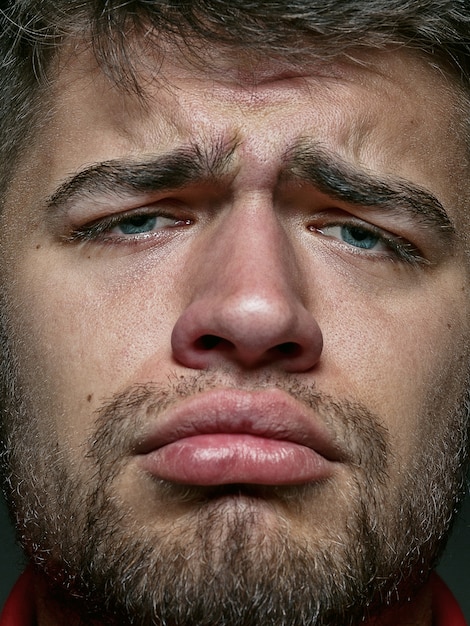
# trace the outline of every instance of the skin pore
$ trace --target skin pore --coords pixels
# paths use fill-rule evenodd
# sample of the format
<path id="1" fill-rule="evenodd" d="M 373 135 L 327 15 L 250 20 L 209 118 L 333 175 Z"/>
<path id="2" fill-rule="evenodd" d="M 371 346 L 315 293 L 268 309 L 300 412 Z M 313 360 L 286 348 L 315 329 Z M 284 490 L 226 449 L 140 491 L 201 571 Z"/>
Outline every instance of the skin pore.
<path id="1" fill-rule="evenodd" d="M 12 487 L 22 486 L 15 506 L 25 548 L 37 568 L 39 626 L 69 623 L 207 625 L 268 623 L 276 626 L 354 624 L 431 624 L 427 579 L 461 486 L 469 342 L 468 255 L 461 233 L 467 228 L 464 149 L 456 132 L 456 104 L 445 78 L 408 51 L 371 52 L 362 66 L 350 63 L 307 66 L 295 71 L 269 61 L 246 72 L 230 58 L 204 72 L 172 52 L 158 68 L 165 81 L 144 74 L 145 105 L 110 83 L 85 52 L 68 60 L 54 85 L 54 107 L 13 179 L 1 216 L 2 322 L 12 364 L 10 394 Z M 266 440 L 286 439 L 286 459 L 305 460 L 306 480 L 266 451 Z M 202 438 L 195 452 L 186 443 L 166 444 L 172 426 Z M 217 433 L 197 424 L 205 419 Z M 155 441 L 166 442 L 153 456 Z"/>

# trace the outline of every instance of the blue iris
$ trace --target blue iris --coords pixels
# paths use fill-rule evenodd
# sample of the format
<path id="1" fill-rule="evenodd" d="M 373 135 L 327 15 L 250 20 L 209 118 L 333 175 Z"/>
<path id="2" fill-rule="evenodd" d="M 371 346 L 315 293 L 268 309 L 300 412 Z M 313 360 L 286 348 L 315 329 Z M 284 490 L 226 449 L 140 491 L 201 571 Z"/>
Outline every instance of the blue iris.
<path id="1" fill-rule="evenodd" d="M 153 215 L 135 215 L 119 222 L 118 227 L 122 234 L 129 235 L 133 235 L 151 232 L 155 228 L 157 217 Z"/>
<path id="2" fill-rule="evenodd" d="M 345 225 L 341 227 L 341 235 L 345 243 L 360 248 L 369 250 L 374 248 L 380 240 L 378 236 L 365 229 L 355 226 Z"/>

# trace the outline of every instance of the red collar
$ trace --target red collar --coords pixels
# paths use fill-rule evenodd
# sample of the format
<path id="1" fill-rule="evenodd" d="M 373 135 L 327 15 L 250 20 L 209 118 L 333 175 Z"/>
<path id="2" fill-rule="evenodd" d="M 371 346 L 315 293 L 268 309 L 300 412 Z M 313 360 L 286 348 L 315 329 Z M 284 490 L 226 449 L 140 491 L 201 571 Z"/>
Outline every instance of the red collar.
<path id="1" fill-rule="evenodd" d="M 432 580 L 432 602 L 433 626 L 466 626 L 466 620 L 460 608 L 450 590 L 440 577 L 433 573 Z M 4 625 L 0 621 L 0 626 Z"/>
<path id="2" fill-rule="evenodd" d="M 0 617 L 0 626 L 35 626 L 36 623 L 32 592 L 33 582 L 32 568 L 28 568 L 20 577 L 11 592 Z M 442 580 L 436 575 L 432 575 L 433 607 L 433 626 L 466 626 L 466 622 L 462 612 L 451 592 Z"/>
<path id="3" fill-rule="evenodd" d="M 0 617 L 0 626 L 36 626 L 35 611 L 33 600 L 33 570 L 29 566 L 16 582 L 7 600 Z"/>

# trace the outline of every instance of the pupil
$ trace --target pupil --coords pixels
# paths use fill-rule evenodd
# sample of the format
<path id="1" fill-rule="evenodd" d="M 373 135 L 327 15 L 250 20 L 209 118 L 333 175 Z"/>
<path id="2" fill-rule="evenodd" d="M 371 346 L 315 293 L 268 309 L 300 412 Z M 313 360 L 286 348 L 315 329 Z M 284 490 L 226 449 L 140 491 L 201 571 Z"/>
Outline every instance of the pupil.
<path id="1" fill-rule="evenodd" d="M 359 241 L 363 241 L 368 238 L 369 238 L 370 234 L 365 231 L 358 228 L 350 228 L 350 233 L 355 239 Z"/>
<path id="2" fill-rule="evenodd" d="M 130 223 L 133 225 L 137 227 L 142 226 L 149 218 L 146 216 L 142 216 L 144 215 L 140 216 L 136 216 L 130 219 L 129 222 Z"/>

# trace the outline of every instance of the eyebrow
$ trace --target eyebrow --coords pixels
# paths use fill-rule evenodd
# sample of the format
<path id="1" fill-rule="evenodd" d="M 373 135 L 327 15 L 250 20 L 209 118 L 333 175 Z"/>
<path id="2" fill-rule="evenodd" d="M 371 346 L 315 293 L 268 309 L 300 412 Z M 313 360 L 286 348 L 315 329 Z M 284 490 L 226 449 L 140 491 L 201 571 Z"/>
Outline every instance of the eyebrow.
<path id="1" fill-rule="evenodd" d="M 219 179 L 226 174 L 235 148 L 235 143 L 226 144 L 214 143 L 209 149 L 204 149 L 196 144 L 174 150 L 145 160 L 121 159 L 110 160 L 88 166 L 64 181 L 45 201 L 48 211 L 64 211 L 72 204 L 82 199 L 102 194 L 109 194 L 125 196 L 132 193 L 148 193 L 182 188 L 192 183 Z"/>
<path id="2" fill-rule="evenodd" d="M 456 232 L 453 224 L 439 199 L 428 190 L 405 179 L 391 176 L 379 176 L 369 170 L 349 163 L 320 144 L 306 140 L 301 140 L 284 155 L 284 167 L 280 180 L 285 181 L 292 179 L 306 182 L 330 197 L 356 206 L 379 208 L 386 211 L 398 213 L 408 213 L 426 226 L 439 230 L 444 237 L 451 238 Z"/>
<path id="3" fill-rule="evenodd" d="M 356 206 L 379 208 L 386 211 L 409 214 L 426 226 L 438 229 L 443 237 L 450 239 L 455 233 L 455 228 L 441 202 L 430 191 L 402 178 L 387 176 L 380 177 L 366 169 L 346 161 L 317 142 L 302 139 L 284 154 L 279 183 L 287 182 L 293 179 L 307 183 L 330 197 Z M 111 194 L 124 197 L 132 193 L 152 193 L 183 188 L 191 184 L 206 181 L 218 181 L 229 173 L 232 158 L 237 146 L 237 142 L 225 143 L 220 141 L 208 146 L 193 144 L 144 160 L 126 159 L 114 159 L 90 165 L 64 181 L 46 200 L 46 208 L 52 212 L 61 212 L 81 199 L 103 194 Z"/>

